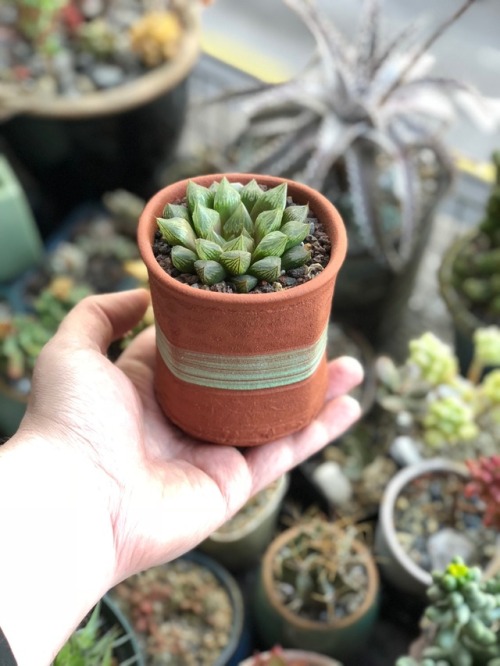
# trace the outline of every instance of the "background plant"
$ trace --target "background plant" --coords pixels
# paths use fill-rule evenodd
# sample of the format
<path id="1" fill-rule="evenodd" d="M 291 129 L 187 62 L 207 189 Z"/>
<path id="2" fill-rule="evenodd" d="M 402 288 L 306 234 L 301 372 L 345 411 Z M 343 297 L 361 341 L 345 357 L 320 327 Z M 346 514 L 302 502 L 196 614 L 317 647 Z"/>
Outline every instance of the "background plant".
<path id="1" fill-rule="evenodd" d="M 500 436 L 500 328 L 490 327 L 476 331 L 474 338 L 474 356 L 466 378 L 459 374 L 457 359 L 451 348 L 429 332 L 409 342 L 409 354 L 405 363 L 398 368 L 388 356 L 378 359 L 376 366 L 379 379 L 378 402 L 384 410 L 394 414 L 400 435 L 410 436 L 420 453 L 427 457 L 438 453 L 463 460 L 468 457 L 496 453 Z M 482 378 L 485 367 L 494 366 L 499 367 Z"/>
<path id="2" fill-rule="evenodd" d="M 484 521 L 485 525 L 500 529 L 500 455 L 495 455 L 488 457 L 481 457 L 476 460 L 467 460 L 466 463 L 472 479 L 466 488 L 466 496 L 477 496 L 483 503 L 485 508 Z"/>
<path id="3" fill-rule="evenodd" d="M 500 575 L 487 581 L 481 580 L 481 569 L 467 567 L 461 558 L 455 557 L 444 571 L 433 573 L 433 583 L 427 592 L 429 603 L 424 615 L 422 625 L 428 636 L 428 644 L 423 651 L 421 660 L 408 657 L 403 657 L 398 660 L 396 666 L 499 666 L 500 662 Z"/>
<path id="4" fill-rule="evenodd" d="M 283 288 L 277 281 L 283 271 L 302 266 L 311 259 L 310 246 L 305 242 L 311 231 L 311 225 L 308 219 L 308 206 L 287 205 L 287 184 L 283 183 L 267 190 L 262 190 L 254 179 L 244 186 L 223 178 L 220 183 L 214 182 L 208 189 L 190 180 L 186 194 L 186 204 L 167 204 L 163 212 L 163 218 L 157 218 L 158 227 L 163 237 L 171 247 L 171 263 L 182 274 L 197 274 L 200 281 L 205 285 L 212 285 L 228 280 L 237 292 L 250 293 L 260 281 L 266 281 L 278 289 Z"/>

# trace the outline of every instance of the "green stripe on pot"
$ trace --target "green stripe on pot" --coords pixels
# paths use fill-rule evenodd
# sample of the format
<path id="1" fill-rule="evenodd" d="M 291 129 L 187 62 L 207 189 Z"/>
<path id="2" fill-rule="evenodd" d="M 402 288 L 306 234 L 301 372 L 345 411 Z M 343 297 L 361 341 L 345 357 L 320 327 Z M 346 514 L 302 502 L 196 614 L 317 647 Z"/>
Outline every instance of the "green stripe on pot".
<path id="1" fill-rule="evenodd" d="M 164 362 L 172 374 L 184 382 L 212 388 L 238 391 L 275 388 L 303 381 L 312 376 L 318 367 L 325 353 L 327 338 L 327 327 L 315 343 L 306 347 L 269 354 L 247 356 L 223 355 L 196 352 L 180 348 L 170 343 L 157 325 L 156 330 L 157 347 Z"/>

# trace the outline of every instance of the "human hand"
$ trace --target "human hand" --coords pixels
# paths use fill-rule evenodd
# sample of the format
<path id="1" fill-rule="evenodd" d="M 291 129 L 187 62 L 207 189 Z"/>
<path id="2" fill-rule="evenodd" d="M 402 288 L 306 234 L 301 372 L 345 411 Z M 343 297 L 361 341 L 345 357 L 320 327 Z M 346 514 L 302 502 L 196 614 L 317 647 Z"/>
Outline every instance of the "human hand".
<path id="1" fill-rule="evenodd" d="M 195 546 L 232 515 L 254 494 L 336 437 L 352 424 L 360 412 L 357 403 L 345 394 L 361 381 L 362 371 L 356 360 L 344 358 L 331 363 L 328 401 L 317 419 L 302 431 L 269 444 L 244 450 L 196 441 L 167 421 L 156 401 L 153 388 L 155 357 L 154 329 L 146 330 L 129 346 L 114 366 L 105 356 L 108 345 L 138 322 L 148 304 L 147 292 L 134 291 L 84 299 L 68 316 L 53 339 L 42 352 L 35 371 L 32 391 L 33 395 L 23 427 L 45 434 L 46 438 L 72 447 L 90 466 L 90 477 L 95 476 L 94 486 L 103 488 L 103 508 L 108 510 L 116 566 L 114 583 L 135 572 L 176 557 Z"/>

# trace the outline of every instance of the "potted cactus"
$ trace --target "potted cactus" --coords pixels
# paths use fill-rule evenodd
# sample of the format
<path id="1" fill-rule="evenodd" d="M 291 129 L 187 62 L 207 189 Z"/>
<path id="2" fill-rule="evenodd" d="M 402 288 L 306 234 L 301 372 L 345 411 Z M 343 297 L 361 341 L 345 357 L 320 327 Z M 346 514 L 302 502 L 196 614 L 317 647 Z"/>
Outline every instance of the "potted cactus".
<path id="1" fill-rule="evenodd" d="M 245 446 L 260 444 L 304 427 L 316 416 L 324 402 L 327 377 L 326 336 L 335 281 L 346 252 L 345 230 L 339 214 L 330 202 L 310 188 L 284 179 L 248 174 L 216 175 L 181 181 L 160 191 L 149 201 L 140 219 L 138 232 L 139 250 L 148 270 L 157 334 L 158 360 L 155 379 L 156 394 L 163 411 L 179 428 L 198 438 L 215 443 Z"/>
<path id="2" fill-rule="evenodd" d="M 4 32 L 3 48 L 6 56 L 0 67 L 0 133 L 21 164 L 34 178 L 60 220 L 73 206 L 117 187 L 124 187 L 143 196 L 150 196 L 157 187 L 157 170 L 172 159 L 184 120 L 187 97 L 187 77 L 197 58 L 199 50 L 199 3 L 188 0 L 170 0 L 159 7 L 144 4 L 139 0 L 93 3 L 86 0 L 13 0 L 4 4 L 1 20 Z M 55 221 L 42 221 L 48 232 Z"/>
<path id="3" fill-rule="evenodd" d="M 500 436 L 498 413 L 500 409 L 500 328 L 492 326 L 484 329 L 478 329 L 474 336 L 474 354 L 466 377 L 460 376 L 458 360 L 451 347 L 429 332 L 410 342 L 408 357 L 404 364 L 398 367 L 387 357 L 378 358 L 376 366 L 379 379 L 378 402 L 385 413 L 393 416 L 395 432 L 387 446 L 396 459 L 403 464 L 438 455 L 461 461 L 481 455 L 495 454 Z M 484 375 L 485 368 L 494 366 L 498 368 Z"/>
<path id="4" fill-rule="evenodd" d="M 285 650 L 280 647 L 273 647 L 270 651 L 257 654 L 241 662 L 239 666 L 341 666 L 338 662 L 324 655 L 300 650 Z"/>
<path id="5" fill-rule="evenodd" d="M 284 647 L 316 651 L 340 659 L 355 654 L 364 644 L 370 632 L 377 615 L 379 582 L 377 568 L 368 548 L 358 539 L 354 529 L 342 529 L 319 518 L 293 527 L 280 534 L 269 546 L 263 559 L 254 601 L 254 619 L 258 635 L 265 648 L 278 644 Z"/>
<path id="6" fill-rule="evenodd" d="M 486 205 L 484 217 L 477 227 L 455 241 L 444 255 L 439 273 L 439 280 L 441 292 L 453 320 L 455 335 L 455 343 L 463 372 L 470 362 L 472 357 L 473 335 L 476 329 L 499 323 L 500 317 L 500 150 L 493 154 L 493 162 L 497 173 Z"/>
<path id="7" fill-rule="evenodd" d="M 443 559 L 448 558 L 451 550 L 462 556 L 468 564 L 481 566 L 490 576 L 498 566 L 497 542 L 498 538 L 496 527 L 484 523 L 484 507 L 480 498 L 472 491 L 471 478 L 464 464 L 444 459 L 434 458 L 408 466 L 397 473 L 390 481 L 382 498 L 375 537 L 375 550 L 381 571 L 385 579 L 401 590 L 423 596 L 432 581 L 432 571 L 444 567 Z"/>
<path id="8" fill-rule="evenodd" d="M 370 0 L 364 2 L 357 39 L 346 38 L 319 4 L 305 0 L 284 0 L 314 35 L 318 47 L 315 59 L 306 70 L 285 83 L 255 86 L 241 91 L 223 93 L 214 103 L 234 102 L 237 107 L 234 123 L 226 128 L 222 139 L 225 168 L 270 172 L 304 182 L 328 196 L 340 210 L 346 222 L 350 240 L 348 262 L 338 285 L 340 299 L 337 306 L 356 323 L 372 323 L 363 329 L 373 337 L 387 327 L 392 334 L 397 316 L 406 306 L 419 260 L 427 239 L 436 206 L 449 186 L 452 170 L 451 156 L 439 137 L 464 96 L 477 108 L 477 94 L 463 83 L 427 74 L 433 59 L 428 52 L 434 43 L 476 0 L 465 0 L 429 35 L 417 41 L 419 30 L 414 22 L 386 42 L 381 35 L 381 2 Z M 385 304 L 391 316 L 385 317 L 379 312 Z"/>
<path id="9" fill-rule="evenodd" d="M 96 606 L 79 628 L 74 632 L 55 658 L 52 666 L 118 666 L 122 665 L 131 666 L 144 666 L 144 661 L 134 634 L 128 622 L 116 605 L 109 597 L 105 596 Z"/>
<path id="10" fill-rule="evenodd" d="M 432 577 L 432 583 L 427 592 L 428 606 L 422 619 L 423 639 L 416 657 L 402 657 L 396 662 L 396 666 L 497 666 L 500 658 L 500 633 L 498 623 L 500 612 L 500 577 L 498 576 L 486 581 L 481 579 L 481 569 L 468 567 L 461 558 L 455 556 L 444 571 L 435 572 Z"/>

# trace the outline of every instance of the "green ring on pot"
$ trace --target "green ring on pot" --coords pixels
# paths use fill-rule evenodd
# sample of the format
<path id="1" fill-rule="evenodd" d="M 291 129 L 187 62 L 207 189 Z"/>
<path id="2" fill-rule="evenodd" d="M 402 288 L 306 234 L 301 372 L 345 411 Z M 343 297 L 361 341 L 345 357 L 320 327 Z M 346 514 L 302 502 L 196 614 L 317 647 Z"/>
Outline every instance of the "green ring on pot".
<path id="1" fill-rule="evenodd" d="M 156 343 L 162 359 L 172 374 L 184 382 L 214 388 L 239 391 L 265 389 L 289 385 L 309 378 L 317 369 L 325 353 L 327 341 L 327 326 L 316 343 L 306 347 L 269 354 L 255 355 L 222 355 L 196 352 L 180 348 L 170 343 L 157 324 L 156 329 Z"/>

